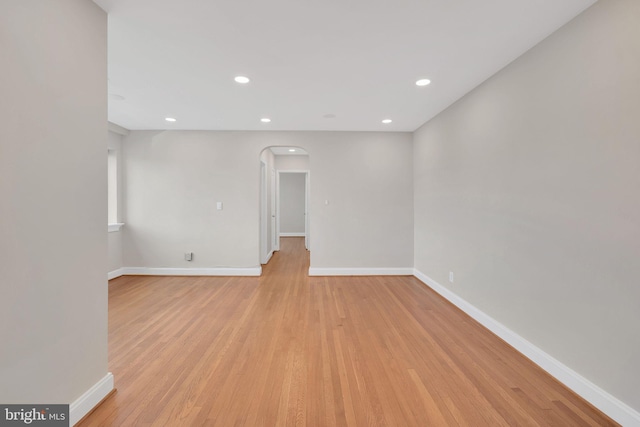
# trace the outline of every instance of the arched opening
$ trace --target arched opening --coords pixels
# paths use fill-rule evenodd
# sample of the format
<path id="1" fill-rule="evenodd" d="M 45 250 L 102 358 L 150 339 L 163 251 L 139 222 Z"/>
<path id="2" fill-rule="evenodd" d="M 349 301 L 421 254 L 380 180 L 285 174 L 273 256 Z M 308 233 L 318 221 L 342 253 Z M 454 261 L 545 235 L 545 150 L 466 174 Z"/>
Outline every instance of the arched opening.
<path id="1" fill-rule="evenodd" d="M 311 240 L 309 207 L 310 177 L 309 154 L 304 148 L 292 146 L 272 146 L 264 149 L 260 154 L 260 226 L 260 252 L 259 257 L 261 264 L 267 264 L 274 252 L 280 250 L 280 237 L 304 237 L 306 250 L 310 250 L 310 244 Z"/>

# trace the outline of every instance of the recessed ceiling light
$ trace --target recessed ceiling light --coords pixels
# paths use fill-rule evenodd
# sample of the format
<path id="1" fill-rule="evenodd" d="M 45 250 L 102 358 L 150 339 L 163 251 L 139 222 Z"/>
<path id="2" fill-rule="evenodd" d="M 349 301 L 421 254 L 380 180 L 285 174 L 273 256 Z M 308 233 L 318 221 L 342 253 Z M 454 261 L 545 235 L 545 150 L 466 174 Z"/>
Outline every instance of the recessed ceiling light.
<path id="1" fill-rule="evenodd" d="M 165 120 L 165 121 L 170 122 L 175 122 L 178 121 L 174 118 L 170 117 L 166 117 Z"/>
<path id="2" fill-rule="evenodd" d="M 244 84 L 249 83 L 250 79 L 248 77 L 242 76 L 237 76 L 233 79 L 238 83 Z"/>
<path id="3" fill-rule="evenodd" d="M 432 82 L 428 79 L 418 79 L 415 84 L 418 86 L 426 86 L 430 84 Z"/>
<path id="4" fill-rule="evenodd" d="M 392 123 L 392 120 L 390 119 L 386 119 L 382 120 L 383 125 L 384 124 L 387 124 Z"/>
<path id="5" fill-rule="evenodd" d="M 272 122 L 271 121 L 271 119 L 267 118 L 261 118 L 261 122 L 266 123 Z"/>
<path id="6" fill-rule="evenodd" d="M 291 152 L 295 152 L 297 150 L 293 149 L 290 149 L 287 151 Z"/>

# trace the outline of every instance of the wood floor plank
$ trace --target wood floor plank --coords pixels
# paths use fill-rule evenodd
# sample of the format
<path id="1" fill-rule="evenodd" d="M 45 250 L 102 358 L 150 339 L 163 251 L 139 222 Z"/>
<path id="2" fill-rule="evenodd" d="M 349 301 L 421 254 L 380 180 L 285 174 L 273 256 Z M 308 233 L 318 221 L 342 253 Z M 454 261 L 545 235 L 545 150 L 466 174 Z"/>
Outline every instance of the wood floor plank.
<path id="1" fill-rule="evenodd" d="M 276 252 L 260 277 L 158 277 L 124 276 L 109 282 L 109 362 L 118 390 L 81 422 L 80 426 L 440 426 L 612 426 L 616 424 L 414 277 L 308 277 L 309 255 L 301 238 L 283 238 L 281 252 Z"/>

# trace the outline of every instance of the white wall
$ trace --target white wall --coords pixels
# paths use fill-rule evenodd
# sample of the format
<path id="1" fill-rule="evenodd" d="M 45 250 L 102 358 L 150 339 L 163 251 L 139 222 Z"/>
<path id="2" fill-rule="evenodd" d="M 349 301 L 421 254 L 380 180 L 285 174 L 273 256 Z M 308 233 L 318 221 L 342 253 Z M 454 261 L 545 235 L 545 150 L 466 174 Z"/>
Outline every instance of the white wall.
<path id="1" fill-rule="evenodd" d="M 107 282 L 105 277 L 107 244 L 105 229 L 107 220 L 106 167 L 107 136 L 106 55 L 107 17 L 93 2 L 83 0 L 3 2 L 0 18 L 1 95 L 0 112 L 3 122 L 0 128 L 0 272 L 0 403 L 71 403 L 107 375 Z"/>
<path id="2" fill-rule="evenodd" d="M 415 132 L 415 267 L 636 410 L 640 410 L 640 330 L 640 262 L 640 119 L 640 3 L 635 0 L 598 1 L 598 3 Z M 454 271 L 454 284 L 448 283 L 448 271 Z"/>
<path id="3" fill-rule="evenodd" d="M 266 248 L 266 253 L 267 255 L 276 249 L 274 240 L 275 228 L 275 220 L 272 222 L 272 214 L 274 217 L 276 208 L 275 204 L 275 192 L 276 194 L 275 186 L 277 181 L 275 167 L 275 156 L 269 149 L 265 149 L 260 154 L 260 158 L 261 162 L 264 162 L 266 171 L 266 193 L 265 197 L 266 205 Z"/>
<path id="4" fill-rule="evenodd" d="M 124 242 L 124 264 L 133 267 L 173 267 L 194 268 L 217 267 L 246 267 L 259 265 L 259 154 L 265 147 L 294 145 L 306 148 L 314 171 L 311 181 L 311 267 L 393 267 L 410 268 L 413 263 L 413 225 L 412 156 L 411 133 L 328 132 L 225 132 L 203 131 L 133 131 L 124 139 L 124 164 L 127 187 L 126 195 L 127 221 Z M 183 260 L 183 252 L 194 252 L 194 261 L 188 262 Z M 224 202 L 224 210 L 216 211 L 216 201 Z"/>
<path id="5" fill-rule="evenodd" d="M 338 134 L 328 133 L 326 139 L 309 151 L 311 171 L 310 207 L 311 263 L 312 268 L 391 268 L 412 267 L 413 249 L 413 194 L 411 134 L 379 133 L 346 133 L 352 138 L 348 144 L 339 139 Z"/>
<path id="6" fill-rule="evenodd" d="M 278 170 L 310 170 L 310 160 L 308 155 L 276 155 L 275 158 L 275 168 Z"/>
<path id="7" fill-rule="evenodd" d="M 306 190 L 306 173 L 279 173 L 280 227 L 280 234 L 305 234 L 305 212 Z"/>
<path id="8" fill-rule="evenodd" d="M 109 150 L 115 150 L 116 154 L 118 168 L 117 179 L 118 195 L 117 199 L 118 213 L 118 222 L 124 222 L 123 191 L 124 191 L 122 169 L 122 135 L 109 130 L 107 142 Z M 122 235 L 124 228 L 119 231 L 109 232 L 107 237 L 108 243 L 108 262 L 107 271 L 110 272 L 123 268 Z"/>
<path id="9" fill-rule="evenodd" d="M 124 266 L 123 260 L 122 239 L 122 235 L 125 230 L 120 229 L 122 230 L 114 232 L 109 232 L 107 237 L 108 245 L 108 255 L 107 272 L 114 272 Z"/>

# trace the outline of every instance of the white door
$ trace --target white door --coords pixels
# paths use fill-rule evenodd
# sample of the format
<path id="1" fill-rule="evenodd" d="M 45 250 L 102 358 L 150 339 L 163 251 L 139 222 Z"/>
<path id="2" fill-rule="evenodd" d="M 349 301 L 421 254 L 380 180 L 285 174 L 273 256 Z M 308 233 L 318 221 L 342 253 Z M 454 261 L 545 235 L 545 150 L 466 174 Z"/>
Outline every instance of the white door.
<path id="1" fill-rule="evenodd" d="M 276 177 L 277 177 L 275 169 L 271 169 L 271 191 L 270 210 L 271 220 L 272 242 L 272 250 L 277 251 L 279 250 L 279 231 L 277 228 L 276 214 L 277 216 L 276 207 L 277 206 L 276 199 L 276 194 L 278 186 Z"/>
<path id="2" fill-rule="evenodd" d="M 305 247 L 308 251 L 310 247 L 310 233 L 309 204 L 310 197 L 309 196 L 310 183 L 309 182 L 309 171 L 305 175 L 305 208 L 304 212 L 305 216 Z"/>
<path id="3" fill-rule="evenodd" d="M 269 213 L 267 199 L 267 171 L 265 162 L 261 162 L 260 165 L 260 239 L 260 260 L 261 264 L 266 264 L 269 251 L 268 248 L 269 244 L 267 236 L 267 229 L 269 222 Z"/>

